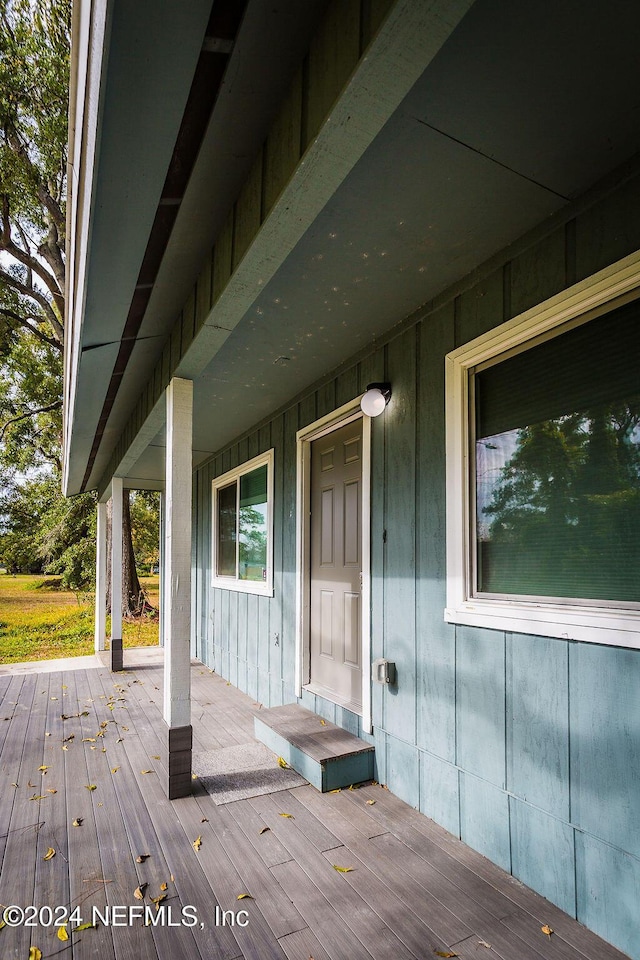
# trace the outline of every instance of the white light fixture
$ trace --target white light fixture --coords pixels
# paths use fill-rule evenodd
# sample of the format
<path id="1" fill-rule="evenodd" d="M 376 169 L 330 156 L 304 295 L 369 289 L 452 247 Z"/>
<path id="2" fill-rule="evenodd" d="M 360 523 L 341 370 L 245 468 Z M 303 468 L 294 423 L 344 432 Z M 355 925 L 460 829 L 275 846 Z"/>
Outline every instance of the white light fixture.
<path id="1" fill-rule="evenodd" d="M 370 417 L 375 417 L 379 415 L 383 412 L 391 397 L 391 385 L 385 381 L 380 383 L 372 383 L 368 385 L 364 394 L 361 400 L 361 408 L 364 414 Z"/>

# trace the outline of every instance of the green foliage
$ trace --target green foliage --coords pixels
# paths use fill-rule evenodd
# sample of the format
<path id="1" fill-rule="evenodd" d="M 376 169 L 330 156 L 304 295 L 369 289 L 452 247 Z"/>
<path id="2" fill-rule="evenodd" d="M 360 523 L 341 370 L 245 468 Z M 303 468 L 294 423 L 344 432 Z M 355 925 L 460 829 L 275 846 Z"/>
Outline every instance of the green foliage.
<path id="1" fill-rule="evenodd" d="M 133 547 L 137 563 L 150 569 L 159 563 L 159 517 L 160 495 L 152 491 L 132 491 L 130 495 L 130 510 Z"/>

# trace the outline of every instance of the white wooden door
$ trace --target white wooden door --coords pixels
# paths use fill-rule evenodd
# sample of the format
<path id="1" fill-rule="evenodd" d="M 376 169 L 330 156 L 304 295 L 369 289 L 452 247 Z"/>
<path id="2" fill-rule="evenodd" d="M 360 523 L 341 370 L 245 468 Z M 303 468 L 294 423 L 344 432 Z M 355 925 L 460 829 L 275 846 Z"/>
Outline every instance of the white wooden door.
<path id="1" fill-rule="evenodd" d="M 361 598 L 362 564 L 362 419 L 358 419 L 311 442 L 310 604 L 310 679 L 312 688 L 332 700 L 357 712 L 362 711 L 362 605 Z"/>

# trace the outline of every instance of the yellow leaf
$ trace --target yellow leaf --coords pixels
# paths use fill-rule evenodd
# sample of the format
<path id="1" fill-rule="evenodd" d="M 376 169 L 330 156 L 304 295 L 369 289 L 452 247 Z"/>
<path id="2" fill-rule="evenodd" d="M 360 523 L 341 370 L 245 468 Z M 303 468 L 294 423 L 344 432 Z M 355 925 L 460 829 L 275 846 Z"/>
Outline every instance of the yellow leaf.
<path id="1" fill-rule="evenodd" d="M 154 771 L 150 769 L 145 769 L 147 770 L 141 770 L 141 774 L 146 775 L 144 774 L 148 774 L 154 772 Z"/>
<path id="2" fill-rule="evenodd" d="M 54 794 L 58 793 L 57 792 L 57 790 L 52 788 L 47 788 L 47 793 Z"/>
<path id="3" fill-rule="evenodd" d="M 45 773 L 50 768 L 46 765 L 42 765 L 38 768 L 41 772 Z"/>
<path id="4" fill-rule="evenodd" d="M 117 766 L 112 768 L 111 769 L 111 773 L 114 774 L 119 770 L 119 767 Z"/>
<path id="5" fill-rule="evenodd" d="M 153 759 L 157 759 L 159 760 L 161 759 L 160 755 L 151 755 L 152 760 Z"/>
<path id="6" fill-rule="evenodd" d="M 263 826 L 259 832 L 259 835 L 261 835 L 268 831 L 270 831 L 270 827 L 266 826 Z"/>
<path id="7" fill-rule="evenodd" d="M 348 789 L 351 791 L 359 789 L 359 785 L 357 785 L 351 784 Z"/>
<path id="8" fill-rule="evenodd" d="M 376 800 L 374 799 L 369 799 L 365 802 L 369 805 L 374 805 L 376 802 Z"/>
<path id="9" fill-rule="evenodd" d="M 344 867 L 337 865 L 333 864 L 333 869 L 340 873 L 345 873 L 352 872 L 354 868 L 352 867 Z"/>
<path id="10" fill-rule="evenodd" d="M 123 725 L 120 728 L 126 732 L 129 732 L 129 728 Z"/>
<path id="11" fill-rule="evenodd" d="M 51 735 L 51 733 L 49 732 L 45 732 L 45 737 L 50 737 Z"/>
<path id="12" fill-rule="evenodd" d="M 198 779 L 198 775 L 194 773 L 192 773 L 192 780 L 196 780 Z"/>
<path id="13" fill-rule="evenodd" d="M 43 858 L 44 861 L 48 861 L 52 859 L 56 854 L 55 848 L 49 847 L 46 854 Z"/>
<path id="14" fill-rule="evenodd" d="M 65 745 L 63 745 L 62 748 L 63 751 L 68 751 L 68 747 Z"/>
<path id="15" fill-rule="evenodd" d="M 73 820 L 72 825 L 74 827 L 78 827 L 82 826 L 83 818 L 77 818 Z"/>
<path id="16" fill-rule="evenodd" d="M 40 949 L 34 946 L 31 946 L 29 952 L 29 956 L 28 960 L 42 960 L 42 953 Z"/>
<path id="17" fill-rule="evenodd" d="M 90 791 L 93 791 L 97 789 L 97 785 L 95 784 L 88 784 L 84 786 L 84 787 Z"/>
<path id="18" fill-rule="evenodd" d="M 321 719 L 320 722 L 321 725 L 326 725 L 326 721 L 323 719 Z"/>
<path id="19" fill-rule="evenodd" d="M 242 893 L 238 895 L 237 896 L 237 900 L 248 899 L 254 899 L 250 894 L 246 893 Z"/>
<path id="20" fill-rule="evenodd" d="M 165 882 L 164 882 L 160 884 L 160 890 L 162 891 L 166 891 L 168 888 L 168 884 Z"/>
<path id="21" fill-rule="evenodd" d="M 38 801 L 42 799 L 47 799 L 46 795 L 34 795 L 28 799 L 31 801 Z"/>
<path id="22" fill-rule="evenodd" d="M 288 769 L 289 765 L 288 764 L 284 758 L 280 756 L 277 761 L 279 766 L 284 769 Z"/>
<path id="23" fill-rule="evenodd" d="M 94 924 L 90 922 L 86 922 L 74 928 L 74 932 L 78 932 L 83 931 L 87 929 L 91 929 L 96 928 Z"/>
<path id="24" fill-rule="evenodd" d="M 433 950 L 434 954 L 440 957 L 447 958 L 453 958 L 458 956 L 457 954 L 452 952 L 446 951 L 441 951 Z"/>
<path id="25" fill-rule="evenodd" d="M 194 842 L 193 840 L 193 846 L 196 851 L 199 851 L 200 848 L 202 843 L 202 839 L 199 835 Z"/>
<path id="26" fill-rule="evenodd" d="M 89 742 L 94 743 L 96 742 L 96 738 L 94 737 L 87 737 L 89 738 L 84 738 L 83 737 L 82 742 Z"/>
<path id="27" fill-rule="evenodd" d="M 64 924 L 59 927 L 57 934 L 58 939 L 64 942 L 69 940 L 69 935 L 66 928 Z"/>
<path id="28" fill-rule="evenodd" d="M 159 896 L 154 898 L 150 898 L 152 902 L 156 904 L 156 910 L 160 909 L 159 908 L 160 903 L 166 899 L 166 894 L 162 894 Z"/>
<path id="29" fill-rule="evenodd" d="M 6 922 L 3 920 L 1 921 L 0 922 L 0 930 L 4 927 L 6 926 Z"/>
<path id="30" fill-rule="evenodd" d="M 146 883 L 142 883 L 135 889 L 134 893 L 134 897 L 139 900 L 143 900 L 148 884 Z"/>
<path id="31" fill-rule="evenodd" d="M 541 931 L 549 937 L 553 934 L 553 930 L 550 926 L 545 924 L 545 925 L 541 927 Z"/>
<path id="32" fill-rule="evenodd" d="M 279 815 L 284 818 L 295 819 L 294 815 L 288 814 L 290 813 L 285 813 L 281 812 Z"/>
<path id="33" fill-rule="evenodd" d="M 332 794 L 337 794 L 341 792 L 341 788 L 337 788 L 330 791 L 328 791 Z"/>

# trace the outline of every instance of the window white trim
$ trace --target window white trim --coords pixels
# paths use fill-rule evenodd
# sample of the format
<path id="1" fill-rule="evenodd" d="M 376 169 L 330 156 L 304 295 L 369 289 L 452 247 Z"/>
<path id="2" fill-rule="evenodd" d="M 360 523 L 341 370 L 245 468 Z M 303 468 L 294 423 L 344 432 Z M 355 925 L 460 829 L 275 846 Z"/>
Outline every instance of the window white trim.
<path id="1" fill-rule="evenodd" d="M 212 538 L 211 556 L 212 568 L 211 587 L 264 596 L 273 597 L 273 545 L 274 483 L 273 478 L 274 450 L 272 449 L 212 480 L 212 518 L 211 522 Z M 217 495 L 218 491 L 263 465 L 267 465 L 267 575 L 265 581 L 252 581 L 217 575 L 217 549 L 218 545 L 217 528 Z"/>
<path id="2" fill-rule="evenodd" d="M 297 561 L 296 586 L 296 649 L 295 674 L 296 696 L 301 697 L 303 687 L 309 687 L 310 669 L 309 630 L 310 610 L 310 544 L 311 442 L 359 418 L 363 420 L 362 487 L 362 584 L 361 591 L 362 613 L 362 712 L 363 732 L 372 733 L 371 660 L 371 587 L 370 555 L 371 421 L 360 409 L 361 395 L 338 409 L 297 432 L 297 511 L 296 549 Z M 324 691 L 321 696 L 329 699 Z"/>
<path id="3" fill-rule="evenodd" d="M 470 370 L 485 362 L 531 347 L 534 343 L 556 334 L 559 327 L 576 325 L 640 296 L 640 256 L 638 252 L 605 269 L 448 354 L 445 359 L 446 386 L 447 566 L 447 604 L 443 616 L 447 622 L 618 646 L 640 648 L 640 610 L 572 601 L 484 598 L 473 596 L 472 549 L 472 507 L 475 491 L 471 490 L 469 452 L 469 392 Z"/>

